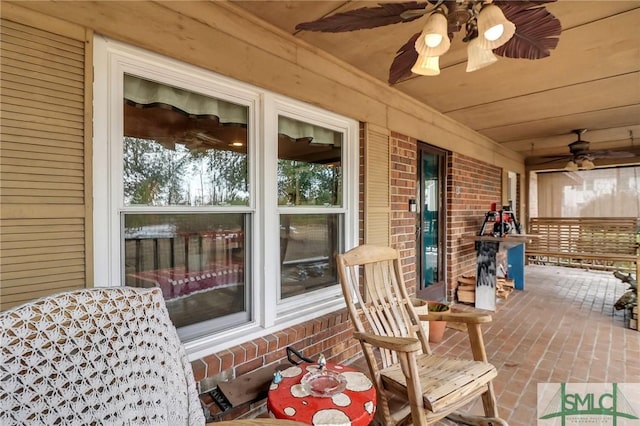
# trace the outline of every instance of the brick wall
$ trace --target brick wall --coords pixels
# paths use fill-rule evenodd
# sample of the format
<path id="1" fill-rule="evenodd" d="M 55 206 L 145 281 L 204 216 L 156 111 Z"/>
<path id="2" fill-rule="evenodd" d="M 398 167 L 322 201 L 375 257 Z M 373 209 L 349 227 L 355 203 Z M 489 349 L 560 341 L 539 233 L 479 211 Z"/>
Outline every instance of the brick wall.
<path id="1" fill-rule="evenodd" d="M 453 152 L 449 157 L 447 168 L 447 286 L 450 300 L 455 293 L 458 276 L 464 274 L 475 274 L 476 255 L 473 243 L 460 243 L 461 235 L 477 233 L 492 202 L 500 203 L 502 191 L 502 169 Z M 418 173 L 417 154 L 417 140 L 394 132 L 390 136 L 391 152 L 391 201 L 392 205 L 391 238 L 392 247 L 400 248 L 405 281 L 410 294 L 415 292 L 417 276 L 416 265 L 415 213 L 409 212 L 408 201 L 416 197 Z M 459 187 L 459 195 L 455 192 Z"/>
<path id="2" fill-rule="evenodd" d="M 275 366 L 281 363 L 288 362 L 286 358 L 286 347 L 291 346 L 302 352 L 304 356 L 316 359 L 321 352 L 331 362 L 348 362 L 360 353 L 360 347 L 355 340 L 351 339 L 352 331 L 347 311 L 343 309 L 281 331 L 255 339 L 194 361 L 191 363 L 196 382 L 200 382 L 207 378 L 222 377 L 237 377 L 266 366 Z M 261 409 L 265 401 L 256 401 L 221 414 L 221 410 L 212 401 L 202 397 L 203 401 L 209 408 L 214 419 L 218 420 L 235 418 Z"/>
<path id="3" fill-rule="evenodd" d="M 416 199 L 417 159 L 417 140 L 397 133 L 392 132 L 390 136 L 390 155 L 391 171 L 390 176 L 391 184 L 391 246 L 400 249 L 405 282 L 410 294 L 415 293 L 416 287 L 416 214 L 409 211 L 409 199 Z"/>
<path id="4" fill-rule="evenodd" d="M 452 153 L 449 157 L 447 168 L 447 199 L 448 221 L 447 237 L 448 243 L 447 264 L 448 286 L 449 296 L 453 297 L 457 284 L 457 278 L 461 275 L 466 274 L 475 275 L 476 255 L 473 242 L 460 242 L 462 235 L 478 234 L 486 213 L 490 209 L 491 203 L 495 202 L 500 206 L 502 190 L 502 172 L 500 168 L 483 163 L 462 154 Z"/>

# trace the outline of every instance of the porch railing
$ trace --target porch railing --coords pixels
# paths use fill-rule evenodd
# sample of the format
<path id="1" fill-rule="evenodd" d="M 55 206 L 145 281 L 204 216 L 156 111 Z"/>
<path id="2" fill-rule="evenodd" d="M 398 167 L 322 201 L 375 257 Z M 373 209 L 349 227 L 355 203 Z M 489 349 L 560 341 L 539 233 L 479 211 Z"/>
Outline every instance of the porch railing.
<path id="1" fill-rule="evenodd" d="M 633 217 L 611 218 L 564 218 L 543 217 L 529 219 L 528 233 L 538 236 L 526 245 L 526 254 L 528 261 L 533 263 L 550 264 L 608 270 L 617 270 L 638 272 L 640 259 L 638 250 L 639 223 L 638 218 Z"/>

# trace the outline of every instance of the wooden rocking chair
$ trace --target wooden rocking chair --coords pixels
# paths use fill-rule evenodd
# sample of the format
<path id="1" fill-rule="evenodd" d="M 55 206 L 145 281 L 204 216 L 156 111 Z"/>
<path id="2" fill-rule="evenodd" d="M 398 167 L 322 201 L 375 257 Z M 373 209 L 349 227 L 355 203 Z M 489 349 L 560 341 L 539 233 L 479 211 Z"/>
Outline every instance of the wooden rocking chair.
<path id="1" fill-rule="evenodd" d="M 498 417 L 497 406 L 491 381 L 497 374 L 496 368 L 487 361 L 480 325 L 491 321 L 490 315 L 471 313 L 439 313 L 431 312 L 426 315 L 418 315 L 406 290 L 400 265 L 399 251 L 391 248 L 363 245 L 337 256 L 341 284 L 351 319 L 355 329 L 354 338 L 360 341 L 378 396 L 377 416 L 381 423 L 392 426 L 411 423 L 422 426 L 433 423 L 444 418 L 466 425 L 508 425 Z M 470 341 L 473 360 L 467 360 L 433 355 L 428 344 L 428 336 L 419 321 L 442 320 L 466 323 Z M 482 398 L 485 417 L 454 412 L 478 397 Z"/>

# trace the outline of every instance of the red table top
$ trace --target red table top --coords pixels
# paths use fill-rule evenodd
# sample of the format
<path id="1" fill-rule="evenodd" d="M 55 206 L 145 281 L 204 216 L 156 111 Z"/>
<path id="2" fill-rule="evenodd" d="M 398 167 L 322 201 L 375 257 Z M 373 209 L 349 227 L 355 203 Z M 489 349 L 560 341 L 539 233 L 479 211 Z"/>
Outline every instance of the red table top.
<path id="1" fill-rule="evenodd" d="M 346 379 L 346 389 L 330 397 L 319 397 L 310 395 L 301 384 L 302 377 L 309 372 L 318 369 L 317 364 L 302 364 L 290 367 L 285 370 L 281 371 L 282 381 L 277 384 L 272 382 L 267 399 L 267 407 L 270 414 L 276 418 L 292 420 L 313 425 L 344 425 L 365 426 L 369 425 L 373 418 L 376 406 L 376 394 L 375 389 L 367 376 L 354 368 L 337 364 L 327 363 L 326 369 L 342 374 Z"/>

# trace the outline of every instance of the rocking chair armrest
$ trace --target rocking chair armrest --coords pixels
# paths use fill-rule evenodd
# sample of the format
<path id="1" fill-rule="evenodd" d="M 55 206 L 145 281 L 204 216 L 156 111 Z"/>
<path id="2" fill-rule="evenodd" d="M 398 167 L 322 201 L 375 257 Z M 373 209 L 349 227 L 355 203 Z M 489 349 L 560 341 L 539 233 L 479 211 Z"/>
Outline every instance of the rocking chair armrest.
<path id="1" fill-rule="evenodd" d="M 431 312 L 427 315 L 419 315 L 421 321 L 445 321 L 458 322 L 470 324 L 475 324 L 488 323 L 492 321 L 491 315 L 483 313 L 466 313 L 458 312 L 454 313 L 446 312 Z"/>
<path id="2" fill-rule="evenodd" d="M 416 338 L 406 337 L 399 337 L 381 336 L 369 333 L 359 332 L 354 332 L 353 337 L 358 340 L 372 345 L 378 347 L 393 351 L 402 352 L 413 352 L 420 351 L 422 348 L 420 341 Z"/>

